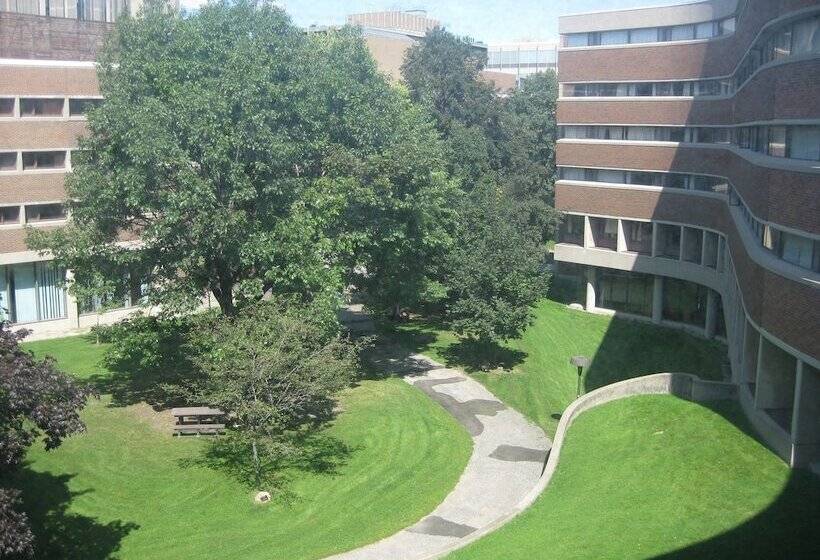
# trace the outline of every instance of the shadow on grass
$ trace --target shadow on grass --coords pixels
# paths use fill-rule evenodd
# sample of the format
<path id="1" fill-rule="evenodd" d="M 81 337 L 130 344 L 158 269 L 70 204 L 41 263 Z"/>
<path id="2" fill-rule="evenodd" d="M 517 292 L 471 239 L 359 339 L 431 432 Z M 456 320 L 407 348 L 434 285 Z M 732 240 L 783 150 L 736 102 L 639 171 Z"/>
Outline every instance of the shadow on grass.
<path id="1" fill-rule="evenodd" d="M 73 476 L 68 474 L 56 475 L 34 471 L 25 466 L 14 476 L 12 484 L 22 491 L 22 509 L 28 515 L 35 538 L 35 559 L 92 560 L 111 559 L 120 548 L 121 542 L 130 532 L 139 528 L 137 524 L 118 520 L 102 523 L 94 519 L 69 511 L 72 499 L 94 490 L 74 492 L 69 489 L 69 482 Z"/>
<path id="2" fill-rule="evenodd" d="M 260 447 L 260 457 L 265 473 L 263 485 L 274 494 L 274 499 L 282 503 L 292 503 L 299 500 L 289 487 L 291 481 L 301 473 L 319 474 L 331 477 L 339 474 L 339 469 L 346 465 L 349 459 L 359 448 L 350 446 L 339 439 L 321 430 L 317 429 L 295 434 L 289 434 L 273 444 L 267 447 L 268 453 L 264 453 L 264 448 Z M 184 468 L 198 467 L 211 469 L 224 474 L 250 489 L 255 489 L 255 472 L 251 447 L 248 441 L 229 432 L 224 435 L 211 440 L 199 456 L 179 460 L 179 465 Z"/>
<path id="3" fill-rule="evenodd" d="M 507 347 L 495 342 L 484 343 L 476 340 L 463 339 L 439 352 L 448 364 L 457 366 L 471 373 L 498 369 L 511 370 L 516 366 L 522 364 L 528 355 L 525 351 Z"/>

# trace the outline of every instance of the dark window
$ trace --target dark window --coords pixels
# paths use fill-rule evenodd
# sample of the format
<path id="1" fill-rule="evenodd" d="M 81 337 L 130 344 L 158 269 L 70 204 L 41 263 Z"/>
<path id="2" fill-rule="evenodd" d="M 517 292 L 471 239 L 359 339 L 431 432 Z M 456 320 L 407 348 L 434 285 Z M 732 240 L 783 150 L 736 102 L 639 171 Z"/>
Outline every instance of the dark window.
<path id="1" fill-rule="evenodd" d="M 559 232 L 559 239 L 561 243 L 579 245 L 583 246 L 584 236 L 584 225 L 585 221 L 584 216 L 572 215 L 564 215 L 564 220 L 561 225 Z"/>
<path id="2" fill-rule="evenodd" d="M 631 184 L 647 186 L 662 186 L 662 178 L 661 174 L 649 172 L 640 172 L 634 171 L 629 173 L 630 179 L 629 183 Z"/>
<path id="3" fill-rule="evenodd" d="M 704 238 L 703 265 L 715 269 L 717 268 L 718 240 L 719 242 L 718 234 L 706 230 Z"/>
<path id="4" fill-rule="evenodd" d="M 23 152 L 23 170 L 38 169 L 57 169 L 65 167 L 66 152 L 62 151 L 43 151 L 39 152 Z"/>
<path id="5" fill-rule="evenodd" d="M 651 310 L 654 280 L 651 276 L 634 272 L 618 271 L 605 269 L 600 275 L 596 292 L 596 305 L 602 308 L 646 316 L 651 316 Z"/>
<path id="6" fill-rule="evenodd" d="M 64 102 L 64 98 L 20 98 L 20 112 L 21 116 L 41 116 L 45 117 L 54 116 L 62 116 L 63 112 Z"/>
<path id="7" fill-rule="evenodd" d="M 14 98 L 8 98 L 4 97 L 0 99 L 0 116 L 13 116 L 14 110 Z"/>
<path id="8" fill-rule="evenodd" d="M 686 179 L 687 175 L 675 173 L 666 174 L 663 178 L 663 186 L 666 188 L 671 188 L 686 189 Z"/>
<path id="9" fill-rule="evenodd" d="M 702 230 L 696 228 L 684 227 L 683 230 L 683 240 L 682 257 L 684 261 L 701 264 L 703 245 L 702 246 L 703 235 Z"/>
<path id="10" fill-rule="evenodd" d="M 0 225 L 5 225 L 13 223 L 19 223 L 20 212 L 19 211 L 19 206 L 8 206 L 6 207 L 0 207 Z"/>
<path id="11" fill-rule="evenodd" d="M 651 255 L 652 247 L 652 224 L 649 222 L 640 222 L 628 220 L 622 220 L 624 231 L 627 251 L 640 254 Z"/>
<path id="12" fill-rule="evenodd" d="M 17 154 L 16 152 L 4 152 L 0 154 L 0 170 L 5 171 L 16 170 Z"/>
<path id="13" fill-rule="evenodd" d="M 52 220 L 61 220 L 66 218 L 65 207 L 61 204 L 39 204 L 37 205 L 30 205 L 25 207 L 26 217 L 26 222 L 36 222 Z"/>
<path id="14" fill-rule="evenodd" d="M 635 96 L 652 96 L 653 92 L 653 83 L 638 83 L 635 87 Z"/>
<path id="15" fill-rule="evenodd" d="M 681 227 L 676 225 L 658 224 L 658 247 L 657 245 L 658 256 L 666 258 L 676 259 L 680 259 L 681 233 Z"/>
<path id="16" fill-rule="evenodd" d="M 663 310 L 662 317 L 666 320 L 689 324 L 701 327 L 705 327 L 705 314 L 708 289 L 697 284 L 670 278 L 663 278 Z"/>
<path id="17" fill-rule="evenodd" d="M 85 115 L 89 110 L 98 107 L 102 101 L 101 99 L 69 99 L 69 112 L 71 116 Z"/>
<path id="18" fill-rule="evenodd" d="M 605 218 L 590 218 L 590 222 L 594 247 L 616 250 L 617 246 L 617 220 Z"/>

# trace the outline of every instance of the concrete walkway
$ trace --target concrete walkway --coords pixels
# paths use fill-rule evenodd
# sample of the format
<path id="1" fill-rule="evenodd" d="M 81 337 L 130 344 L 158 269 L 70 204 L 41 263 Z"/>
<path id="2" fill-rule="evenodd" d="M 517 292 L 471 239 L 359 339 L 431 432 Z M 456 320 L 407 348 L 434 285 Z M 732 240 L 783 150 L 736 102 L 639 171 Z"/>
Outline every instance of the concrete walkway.
<path id="1" fill-rule="evenodd" d="M 413 525 L 373 544 L 331 557 L 335 560 L 417 560 L 437 558 L 465 545 L 479 535 L 502 524 L 517 512 L 516 505 L 538 485 L 551 443 L 542 430 L 528 421 L 519 413 L 507 407 L 481 384 L 457 370 L 448 369 L 421 355 L 399 356 L 398 352 L 385 349 L 381 368 L 399 375 L 440 404 L 466 428 L 473 440 L 473 452 L 465 470 L 454 489 L 432 513 Z"/>

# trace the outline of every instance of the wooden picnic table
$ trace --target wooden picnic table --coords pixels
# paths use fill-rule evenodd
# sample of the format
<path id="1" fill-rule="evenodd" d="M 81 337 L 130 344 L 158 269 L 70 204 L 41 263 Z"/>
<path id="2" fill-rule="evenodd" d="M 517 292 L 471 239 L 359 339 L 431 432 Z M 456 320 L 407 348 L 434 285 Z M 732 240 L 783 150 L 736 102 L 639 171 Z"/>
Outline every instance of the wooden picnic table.
<path id="1" fill-rule="evenodd" d="M 202 406 L 198 407 L 181 407 L 173 408 L 171 412 L 175 418 L 174 435 L 191 434 L 199 435 L 204 433 L 211 434 L 217 434 L 224 431 L 225 426 L 220 419 L 225 415 L 222 410 L 209 407 Z"/>

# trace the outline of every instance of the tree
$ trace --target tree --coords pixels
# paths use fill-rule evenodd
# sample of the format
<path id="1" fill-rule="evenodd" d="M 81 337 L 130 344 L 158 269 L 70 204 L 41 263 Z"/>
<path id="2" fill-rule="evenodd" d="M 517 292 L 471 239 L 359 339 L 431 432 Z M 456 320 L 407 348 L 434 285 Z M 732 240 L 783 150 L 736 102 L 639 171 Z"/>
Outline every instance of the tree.
<path id="1" fill-rule="evenodd" d="M 139 18 L 123 18 L 110 36 L 99 62 L 100 90 L 106 100 L 89 115 L 88 133 L 67 180 L 70 216 L 68 227 L 52 232 L 32 231 L 29 241 L 32 248 L 53 253 L 58 264 L 76 273 L 70 288 L 80 298 L 121 291 L 130 276 L 149 286 L 144 300 L 171 313 L 195 308 L 209 291 L 227 316 L 236 313 L 238 304 L 259 299 L 266 293 L 295 294 L 306 302 L 322 294 L 341 292 L 348 273 L 357 263 L 387 279 L 386 266 L 406 260 L 399 253 L 408 245 L 414 251 L 436 238 L 435 193 L 448 187 L 435 155 L 438 143 L 432 128 L 378 72 L 361 39 L 353 30 L 309 35 L 292 25 L 285 14 L 268 2 L 213 0 L 191 16 L 180 17 L 155 0 L 146 3 Z M 387 220 L 380 219 L 384 191 L 395 199 Z M 399 159 L 388 166 L 384 153 L 395 154 Z M 401 244 L 384 242 L 395 235 L 404 235 Z M 418 146 L 430 154 L 413 161 Z M 409 132 L 415 141 L 411 147 L 401 135 Z M 377 255 L 381 263 L 366 263 L 366 257 Z M 374 220 L 361 229 L 362 215 Z"/>
<path id="2" fill-rule="evenodd" d="M 32 354 L 21 349 L 18 342 L 28 333 L 23 330 L 11 333 L 7 323 L 0 323 L 0 461 L 1 473 L 6 474 L 19 465 L 26 451 L 38 437 L 42 437 L 46 449 L 56 448 L 66 437 L 85 429 L 78 415 L 92 391 L 88 388 L 78 386 L 67 376 L 57 370 L 53 361 L 48 358 L 41 361 L 35 360 Z M 26 556 L 33 555 L 33 539 L 26 515 L 15 510 L 19 502 L 19 492 L 13 489 L 0 487 L 0 556 L 16 554 Z"/>
<path id="3" fill-rule="evenodd" d="M 497 185 L 485 181 L 476 187 L 460 206 L 460 220 L 456 240 L 442 267 L 446 271 L 443 280 L 448 289 L 447 314 L 456 333 L 484 345 L 517 337 L 532 322 L 534 304 L 546 295 L 549 276 L 544 267 L 545 248 L 540 239 L 540 232 L 534 227 L 525 228 L 516 220 L 517 206 Z"/>
<path id="4" fill-rule="evenodd" d="M 233 319 L 223 318 L 205 326 L 195 337 L 195 345 L 199 349 L 194 360 L 204 375 L 192 392 L 193 399 L 226 411 L 230 429 L 220 446 L 228 447 L 244 456 L 249 467 L 239 469 L 256 489 L 272 483 L 276 465 L 286 456 L 297 451 L 288 442 L 287 435 L 321 424 L 333 415 L 333 396 L 350 383 L 358 369 L 357 354 L 360 345 L 340 336 L 335 317 L 321 308 L 263 302 L 245 308 Z"/>

